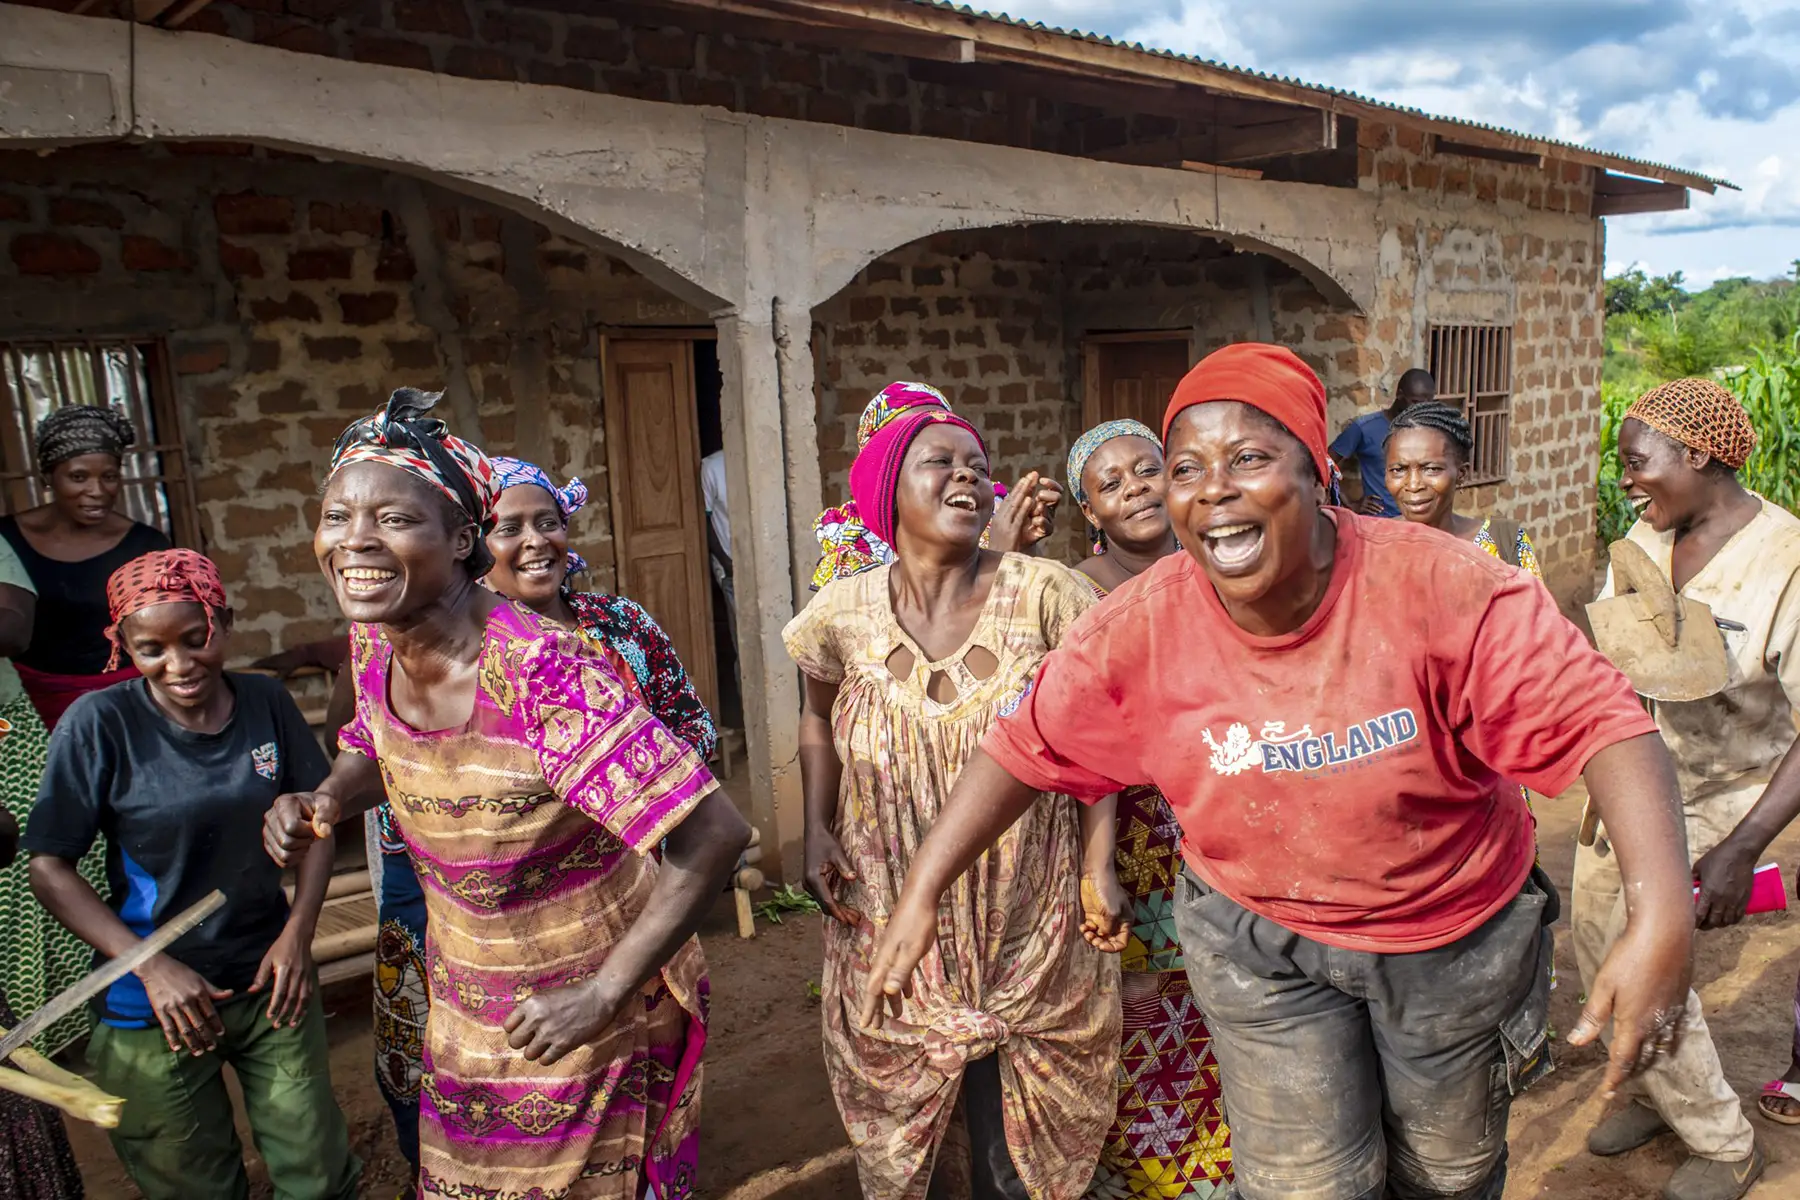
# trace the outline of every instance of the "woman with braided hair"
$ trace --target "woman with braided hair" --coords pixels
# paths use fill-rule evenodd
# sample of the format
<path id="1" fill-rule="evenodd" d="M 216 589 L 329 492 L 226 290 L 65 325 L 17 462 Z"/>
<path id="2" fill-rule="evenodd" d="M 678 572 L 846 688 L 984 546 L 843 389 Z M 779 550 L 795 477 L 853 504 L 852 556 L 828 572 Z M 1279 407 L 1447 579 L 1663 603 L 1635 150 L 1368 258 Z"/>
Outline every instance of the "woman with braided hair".
<path id="1" fill-rule="evenodd" d="M 1457 514 L 1454 510 L 1455 497 L 1474 454 L 1472 430 L 1461 412 L 1450 406 L 1433 401 L 1411 405 L 1394 417 L 1385 445 L 1387 486 L 1405 520 L 1430 526 L 1472 543 L 1489 554 L 1541 578 L 1541 571 L 1531 542 L 1523 528 L 1515 522 Z"/>
<path id="2" fill-rule="evenodd" d="M 281 865 L 316 854 L 314 838 L 385 800 L 423 888 L 431 948 L 421 1094 L 418 1191 L 421 1197 L 588 1200 L 682 1200 L 694 1193 L 708 996 L 704 959 L 693 933 L 748 841 L 748 827 L 694 752 L 647 709 L 588 641 L 483 587 L 500 479 L 490 458 L 430 416 L 439 395 L 400 389 L 383 409 L 342 434 L 327 474 L 314 550 L 351 627 L 354 716 L 339 732 L 340 754 L 323 784 L 275 799 L 265 822 L 265 847 Z"/>
<path id="3" fill-rule="evenodd" d="M 1674 761 L 1684 809 L 1688 850 L 1700 888 L 1695 920 L 1702 930 L 1736 924 L 1744 916 L 1753 873 L 1770 842 L 1800 814 L 1800 755 L 1791 754 L 1800 699 L 1800 520 L 1745 488 L 1737 475 L 1756 445 L 1756 432 L 1745 409 L 1729 391 L 1711 380 L 1683 378 L 1649 391 L 1629 408 L 1619 434 L 1620 483 L 1640 517 L 1626 536 L 1644 550 L 1678 593 L 1709 606 L 1721 629 L 1730 666 L 1726 688 L 1698 701 L 1655 703 L 1653 716 Z M 1686 996 L 1688 1035 L 1678 1053 L 1644 1074 L 1635 1101 L 1592 1130 L 1588 1147 L 1598 1155 L 1621 1154 L 1673 1129 L 1690 1153 L 1664 1192 L 1672 1200 L 1732 1200 L 1748 1191 L 1763 1169 L 1763 1156 L 1707 1031 L 1697 994 Z M 1571 917 L 1578 962 L 1587 981 L 1612 942 L 1624 902 L 1609 830 L 1602 829 L 1591 846 L 1577 846 Z M 1769 1120 L 1800 1124 L 1800 1056 L 1785 1077 L 1770 1084 L 1759 1104 Z"/>

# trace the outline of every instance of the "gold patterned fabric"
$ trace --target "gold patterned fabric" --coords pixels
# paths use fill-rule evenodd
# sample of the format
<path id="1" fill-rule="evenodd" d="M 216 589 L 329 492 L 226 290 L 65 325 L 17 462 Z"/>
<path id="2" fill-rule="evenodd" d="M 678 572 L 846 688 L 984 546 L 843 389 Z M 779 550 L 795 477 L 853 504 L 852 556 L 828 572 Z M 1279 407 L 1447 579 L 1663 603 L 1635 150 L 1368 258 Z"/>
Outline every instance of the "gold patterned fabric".
<path id="1" fill-rule="evenodd" d="M 344 748 L 379 760 L 394 818 L 423 888 L 429 934 L 425 963 L 430 996 L 420 1103 L 420 1194 L 457 1200 L 636 1200 L 646 1180 L 661 1200 L 692 1195 L 707 998 L 705 967 L 697 940 L 690 939 L 593 1042 L 548 1067 L 529 1062 L 508 1046 L 504 1022 L 533 993 L 589 979 L 644 910 L 658 869 L 649 852 L 716 785 L 694 752 L 653 718 L 592 647 L 574 633 L 552 629 L 512 604 L 501 604 L 487 623 L 474 713 L 464 727 L 425 734 L 405 725 L 386 704 L 391 650 L 377 627 L 353 627 L 352 664 L 357 694 L 356 717 L 339 737 Z"/>
<path id="2" fill-rule="evenodd" d="M 836 832 L 858 877 L 846 887 L 845 902 L 866 918 L 855 928 L 827 922 L 822 989 L 825 1057 L 829 1081 L 857 1156 L 863 1194 L 871 1200 L 918 1200 L 925 1195 L 939 1149 L 950 1131 L 966 1063 L 993 1054 L 999 1058 L 1006 1140 L 1021 1182 L 1038 1200 L 1074 1200 L 1086 1190 L 1115 1108 L 1120 1031 L 1118 959 L 1091 949 L 1080 936 L 1078 819 L 1074 800 L 1046 794 L 946 893 L 939 911 L 939 942 L 922 963 L 902 1016 L 871 1032 L 858 1027 L 857 1015 L 875 941 L 897 901 L 907 870 L 962 767 L 998 715 L 1018 705 L 1043 658 L 1093 599 L 1079 577 L 1055 562 L 1009 553 L 998 566 L 988 599 L 964 647 L 934 663 L 893 618 L 887 566 L 828 583 L 783 633 L 790 653 L 808 676 L 840 685 L 831 724 L 843 769 Z M 950 681 L 955 699 L 939 703 L 925 690 L 934 675 Z M 978 646 L 993 656 L 996 668 L 980 678 L 968 659 Z M 890 655 L 903 648 L 913 663 L 904 679 L 889 670 Z"/>

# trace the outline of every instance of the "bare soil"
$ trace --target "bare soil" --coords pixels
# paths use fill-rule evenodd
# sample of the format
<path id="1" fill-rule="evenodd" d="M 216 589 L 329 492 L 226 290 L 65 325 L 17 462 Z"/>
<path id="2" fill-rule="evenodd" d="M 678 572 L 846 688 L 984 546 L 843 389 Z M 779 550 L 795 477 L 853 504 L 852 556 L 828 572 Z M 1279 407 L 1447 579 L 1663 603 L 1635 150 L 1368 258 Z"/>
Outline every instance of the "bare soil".
<path id="1" fill-rule="evenodd" d="M 817 1006 L 807 992 L 820 973 L 817 918 L 790 916 L 781 927 L 762 923 L 753 942 L 734 937 L 728 899 L 718 907 L 703 932 L 712 975 L 714 1023 L 707 1051 L 701 1192 L 718 1200 L 844 1200 L 858 1194 L 853 1163 L 824 1079 Z M 1752 918 L 1736 929 L 1701 935 L 1697 974 L 1708 1019 L 1730 1080 L 1742 1096 L 1771 1162 L 1756 1200 L 1783 1200 L 1800 1195 L 1800 1128 L 1778 1128 L 1754 1114 L 1754 1100 L 1764 1082 L 1785 1070 L 1792 1040 L 1795 977 L 1800 971 L 1800 911 Z M 1514 1106 L 1508 1200 L 1544 1197 L 1601 1200 L 1652 1200 L 1683 1156 L 1671 1137 L 1617 1160 L 1599 1160 L 1584 1151 L 1585 1134 L 1606 1110 L 1597 1094 L 1603 1060 L 1599 1051 L 1562 1046 L 1558 1071 Z M 350 984 L 328 993 L 333 1075 L 357 1150 L 367 1165 L 364 1196 L 390 1200 L 403 1184 L 404 1171 L 372 1073 L 368 987 Z M 91 1196 L 111 1200 L 137 1197 L 100 1132 L 80 1125 L 70 1130 Z M 1572 868 L 1579 796 L 1538 803 L 1545 867 L 1566 887 Z M 1560 984 L 1551 1009 L 1554 1028 L 1567 1032 L 1577 1019 L 1581 984 L 1566 938 L 1558 951 Z M 1768 856 L 1790 872 L 1800 861 L 1799 828 L 1777 843 Z M 254 1150 L 249 1152 L 253 1197 L 272 1195 Z"/>

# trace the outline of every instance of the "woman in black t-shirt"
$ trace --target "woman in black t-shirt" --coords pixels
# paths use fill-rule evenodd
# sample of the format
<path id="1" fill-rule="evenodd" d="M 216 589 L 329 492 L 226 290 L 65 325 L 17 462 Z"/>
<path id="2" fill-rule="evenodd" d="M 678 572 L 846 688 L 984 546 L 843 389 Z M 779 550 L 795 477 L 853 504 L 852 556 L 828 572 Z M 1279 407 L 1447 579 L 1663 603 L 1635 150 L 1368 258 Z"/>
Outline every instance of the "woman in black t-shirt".
<path id="1" fill-rule="evenodd" d="M 51 739 L 48 767 L 24 837 L 34 892 L 48 911 L 105 957 L 115 957 L 215 888 L 227 897 L 220 911 L 95 999 L 100 1020 L 88 1050 L 97 1085 L 128 1102 L 111 1144 L 147 1200 L 247 1195 L 247 1182 L 222 1065 L 230 1063 L 239 1081 L 249 1125 L 278 1195 L 324 1200 L 351 1200 L 360 1170 L 331 1089 L 325 1028 L 310 950 L 332 865 L 329 848 L 299 865 L 291 909 L 277 867 L 259 851 L 263 816 L 278 795 L 315 786 L 329 770 L 322 750 L 281 683 L 223 671 L 232 616 L 214 564 L 189 550 L 149 554 L 116 572 L 109 586 L 110 634 L 128 652 L 143 675 L 79 699 Z M 108 842 L 109 898 L 104 900 L 74 869 L 102 831 Z"/>
<path id="2" fill-rule="evenodd" d="M 116 511 L 122 484 L 122 455 L 136 437 L 131 422 L 117 410 L 93 406 L 69 406 L 52 412 L 36 429 L 38 469 L 51 490 L 51 502 L 0 520 L 0 534 L 13 546 L 31 578 L 38 598 L 31 642 L 14 660 L 23 685 L 50 730 L 78 696 L 136 675 L 131 667 L 110 673 L 105 667 L 111 650 L 103 631 L 107 624 L 106 584 L 113 572 L 133 559 L 171 545 L 164 533 Z"/>

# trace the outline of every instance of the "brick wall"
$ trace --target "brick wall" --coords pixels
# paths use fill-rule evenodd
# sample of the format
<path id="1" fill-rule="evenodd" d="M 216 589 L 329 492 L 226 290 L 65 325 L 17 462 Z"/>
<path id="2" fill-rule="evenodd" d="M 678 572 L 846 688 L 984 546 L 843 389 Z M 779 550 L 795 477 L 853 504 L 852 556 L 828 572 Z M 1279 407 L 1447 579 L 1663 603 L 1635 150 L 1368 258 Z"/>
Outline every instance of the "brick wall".
<path id="1" fill-rule="evenodd" d="M 1343 376 L 1338 358 L 1358 333 L 1308 282 L 1284 265 L 1258 255 L 1236 254 L 1215 239 L 1163 231 L 1061 226 L 1035 226 L 935 236 L 881 257 L 813 315 L 819 386 L 817 417 L 826 502 L 846 499 L 858 419 L 870 396 L 894 379 L 917 379 L 939 387 L 990 443 L 995 477 L 1008 484 L 1034 469 L 1064 480 L 1067 451 L 1081 431 L 1082 339 L 1087 333 L 1187 328 L 1199 354 L 1257 334 L 1253 288 L 1266 286 L 1275 334 L 1310 359 L 1330 385 Z M 1062 516 L 1050 553 L 1070 562 L 1081 554 L 1081 520 L 1071 507 Z"/>
<path id="2" fill-rule="evenodd" d="M 1386 403 L 1402 370 L 1423 363 L 1429 324 L 1509 323 L 1515 332 L 1509 480 L 1496 487 L 1472 489 L 1463 508 L 1521 520 L 1535 541 L 1552 590 L 1569 609 L 1590 598 L 1594 568 L 1595 475 L 1598 463 L 1603 322 L 1601 224 L 1589 216 L 1595 171 L 1571 163 L 1550 163 L 1547 169 L 1432 153 L 1418 133 L 1365 124 L 1358 134 L 1363 189 L 1379 194 L 1378 224 L 1383 270 L 1362 353 L 1368 390 L 1355 407 L 1366 410 Z"/>
<path id="3" fill-rule="evenodd" d="M 331 633 L 341 621 L 310 551 L 319 478 L 334 440 L 348 421 L 375 410 L 400 383 L 434 389 L 460 378 L 467 398 L 445 414 L 454 429 L 467 433 L 472 407 L 486 449 L 510 453 L 525 435 L 552 471 L 586 477 L 594 499 L 574 523 L 573 540 L 594 565 L 593 587 L 610 588 L 613 575 L 599 388 L 598 326 L 650 302 L 666 323 L 671 299 L 620 263 L 492 207 L 367 169 L 302 160 L 242 147 L 173 148 L 0 155 L 0 340 L 63 333 L 166 336 L 195 476 L 207 549 L 219 562 L 240 615 L 236 649 L 243 658 Z"/>
<path id="4" fill-rule="evenodd" d="M 850 286 L 814 311 L 814 352 L 820 365 L 818 431 L 827 504 L 848 498 L 847 468 L 856 455 L 856 424 L 869 398 L 892 380 L 917 379 L 942 389 L 956 411 L 977 426 L 989 444 L 996 479 L 1009 483 L 1031 470 L 1060 472 L 1076 419 L 1065 380 L 1062 331 L 1055 272 L 1047 262 L 965 248 L 952 238 L 939 238 L 890 254 L 867 267 Z"/>
<path id="5" fill-rule="evenodd" d="M 857 418 L 871 393 L 893 378 L 919 378 L 941 387 L 991 440 L 997 476 L 1008 481 L 1030 469 L 1051 469 L 1060 480 L 1067 447 L 1080 432 L 1081 340 L 1089 332 L 1188 328 L 1196 354 L 1263 335 L 1290 347 L 1318 371 L 1330 397 L 1332 427 L 1389 402 L 1400 373 L 1424 362 L 1431 324 L 1503 323 L 1515 329 L 1509 480 L 1465 493 L 1461 508 L 1521 520 L 1536 542 L 1551 588 L 1569 608 L 1587 599 L 1593 572 L 1594 465 L 1598 451 L 1601 302 L 1597 223 L 1585 217 L 1591 180 L 1574 167 L 1549 184 L 1534 169 L 1506 164 L 1447 165 L 1376 130 L 1362 151 L 1374 167 L 1364 185 L 1377 193 L 1381 270 L 1376 302 L 1365 315 L 1332 305 L 1308 280 L 1282 263 L 1199 236 L 1154 230 L 1056 226 L 942 235 L 885 255 L 815 313 L 822 471 L 828 501 L 845 496 Z M 1062 557 L 1078 553 L 1078 522 L 1069 518 L 1052 549 Z"/>

